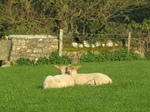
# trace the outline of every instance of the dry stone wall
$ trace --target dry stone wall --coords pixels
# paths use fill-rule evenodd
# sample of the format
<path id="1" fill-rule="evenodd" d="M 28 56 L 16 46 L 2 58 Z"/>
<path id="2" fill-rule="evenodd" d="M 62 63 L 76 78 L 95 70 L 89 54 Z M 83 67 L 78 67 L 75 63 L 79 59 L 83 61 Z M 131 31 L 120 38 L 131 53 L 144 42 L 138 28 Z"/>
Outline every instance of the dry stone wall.
<path id="1" fill-rule="evenodd" d="M 83 54 L 87 54 L 89 52 L 85 51 L 63 51 L 63 55 L 66 55 L 70 57 L 71 59 L 72 57 L 72 63 L 78 63 L 80 59 L 80 58 Z"/>
<path id="2" fill-rule="evenodd" d="M 58 49 L 58 38 L 56 36 L 46 35 L 9 35 L 8 38 L 10 40 L 12 40 L 12 47 L 10 57 L 10 61 L 14 61 L 21 57 L 26 58 L 28 58 L 34 60 L 39 58 L 40 57 L 47 57 L 52 53 L 50 52 L 54 51 Z"/>
<path id="3" fill-rule="evenodd" d="M 8 60 L 9 58 L 11 46 L 11 40 L 1 40 L 0 43 L 0 60 Z"/>

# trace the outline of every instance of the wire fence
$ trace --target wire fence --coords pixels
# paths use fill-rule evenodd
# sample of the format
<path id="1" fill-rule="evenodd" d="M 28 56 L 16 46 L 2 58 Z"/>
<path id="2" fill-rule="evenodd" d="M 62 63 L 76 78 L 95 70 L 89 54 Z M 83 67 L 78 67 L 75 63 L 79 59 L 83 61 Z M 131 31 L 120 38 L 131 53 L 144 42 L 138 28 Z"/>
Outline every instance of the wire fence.
<path id="1" fill-rule="evenodd" d="M 139 35 L 139 31 L 137 34 L 130 32 L 126 33 L 128 34 L 123 33 L 125 34 L 98 34 L 82 33 L 72 33 L 70 37 L 67 35 L 63 35 L 62 39 L 61 40 L 63 44 L 67 44 L 71 45 L 73 41 L 74 42 L 82 44 L 84 44 L 84 41 L 88 41 L 89 44 L 96 44 L 94 43 L 99 42 L 107 44 L 108 40 L 109 42 L 111 41 L 116 48 L 117 44 L 119 45 L 122 45 L 122 47 L 128 49 L 128 51 L 131 50 L 137 50 L 141 52 L 144 52 L 144 54 L 150 53 L 150 34 L 143 34 Z M 98 47 L 102 47 L 104 46 L 100 46 Z M 62 31 L 63 33 L 63 30 Z"/>

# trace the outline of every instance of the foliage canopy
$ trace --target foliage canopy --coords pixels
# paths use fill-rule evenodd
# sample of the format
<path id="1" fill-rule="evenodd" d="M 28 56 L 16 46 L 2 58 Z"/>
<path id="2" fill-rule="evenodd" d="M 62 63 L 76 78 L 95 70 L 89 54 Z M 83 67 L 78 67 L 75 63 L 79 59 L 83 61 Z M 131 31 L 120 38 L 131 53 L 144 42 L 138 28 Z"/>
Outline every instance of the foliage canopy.
<path id="1" fill-rule="evenodd" d="M 77 33 L 88 33 L 93 34 L 106 33 L 121 34 L 129 31 L 138 32 L 144 32 L 144 34 L 139 34 L 146 37 L 150 28 L 150 5 L 149 0 L 128 0 L 124 1 L 120 0 L 87 0 L 89 1 L 83 0 L 0 0 L 0 35 L 17 34 L 57 34 L 60 28 L 64 29 L 68 33 L 68 37 L 72 36 L 74 32 Z"/>

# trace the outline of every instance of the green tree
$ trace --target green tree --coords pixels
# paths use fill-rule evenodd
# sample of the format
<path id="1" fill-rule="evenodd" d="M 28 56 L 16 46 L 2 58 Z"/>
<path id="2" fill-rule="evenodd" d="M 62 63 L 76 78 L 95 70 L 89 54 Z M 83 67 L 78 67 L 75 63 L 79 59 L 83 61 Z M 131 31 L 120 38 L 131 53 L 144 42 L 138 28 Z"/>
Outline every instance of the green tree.
<path id="1" fill-rule="evenodd" d="M 120 0 L 69 0 L 1 0 L 0 5 L 0 30 L 1 34 L 9 33 L 12 34 L 31 34 L 35 33 L 37 34 L 46 33 L 57 34 L 60 28 L 64 29 L 65 30 L 67 35 L 66 38 L 73 36 L 73 32 L 80 33 L 88 33 L 97 34 L 102 32 L 105 33 L 123 33 L 128 30 L 129 26 L 123 24 L 127 24 L 127 22 L 131 23 L 131 17 L 130 13 L 131 13 L 138 9 L 140 10 L 141 7 L 146 7 L 150 4 L 148 0 L 128 0 L 124 1 Z M 133 14 L 132 18 L 135 17 Z"/>

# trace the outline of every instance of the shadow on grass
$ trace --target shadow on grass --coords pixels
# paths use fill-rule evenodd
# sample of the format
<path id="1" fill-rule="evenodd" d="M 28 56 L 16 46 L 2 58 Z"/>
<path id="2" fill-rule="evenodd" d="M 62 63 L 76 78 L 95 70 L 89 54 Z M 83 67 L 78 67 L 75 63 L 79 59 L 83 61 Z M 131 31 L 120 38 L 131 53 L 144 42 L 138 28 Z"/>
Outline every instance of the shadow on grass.
<path id="1" fill-rule="evenodd" d="M 35 88 L 39 89 L 43 89 L 42 85 L 40 85 Z"/>

